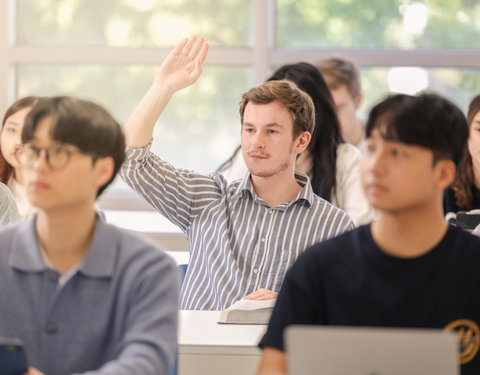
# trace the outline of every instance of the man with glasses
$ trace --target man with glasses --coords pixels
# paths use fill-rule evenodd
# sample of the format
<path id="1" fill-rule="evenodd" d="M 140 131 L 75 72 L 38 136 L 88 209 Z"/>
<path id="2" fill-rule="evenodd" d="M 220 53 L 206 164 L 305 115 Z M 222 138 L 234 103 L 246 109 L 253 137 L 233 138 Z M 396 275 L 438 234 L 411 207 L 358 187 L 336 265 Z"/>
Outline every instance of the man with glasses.
<path id="1" fill-rule="evenodd" d="M 114 178 L 124 160 L 125 142 L 120 126 L 105 109 L 91 102 L 66 97 L 42 98 L 28 115 L 22 134 L 22 144 L 15 152 L 22 169 L 28 198 L 37 209 L 37 214 L 28 221 L 0 230 L 0 337 L 13 337 L 21 339 L 25 345 L 31 375 L 44 373 L 49 375 L 78 373 L 101 374 L 166 374 L 173 361 L 176 349 L 178 290 L 178 273 L 173 260 L 152 244 L 104 223 L 94 211 L 95 200 Z"/>

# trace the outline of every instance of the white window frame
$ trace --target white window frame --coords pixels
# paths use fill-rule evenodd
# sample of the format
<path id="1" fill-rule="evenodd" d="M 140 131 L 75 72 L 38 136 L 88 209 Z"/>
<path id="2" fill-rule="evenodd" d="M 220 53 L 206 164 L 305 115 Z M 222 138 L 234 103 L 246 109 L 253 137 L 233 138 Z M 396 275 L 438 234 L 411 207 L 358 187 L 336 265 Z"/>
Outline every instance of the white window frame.
<path id="1" fill-rule="evenodd" d="M 272 67 L 300 61 L 313 62 L 330 55 L 341 55 L 356 61 L 360 67 L 378 67 L 411 66 L 434 68 L 480 68 L 480 50 L 431 49 L 427 50 L 389 50 L 296 48 L 275 48 L 275 30 L 276 0 L 252 0 L 253 32 L 253 47 L 239 48 L 212 47 L 205 62 L 205 66 L 238 66 L 251 67 L 253 71 L 254 84 L 261 84 L 268 75 Z M 17 85 L 16 72 L 17 66 L 24 64 L 69 65 L 94 64 L 105 65 L 159 65 L 172 48 L 138 48 L 63 46 L 17 46 L 15 41 L 16 33 L 16 0 L 0 0 L 0 24 L 4 25 L 0 30 L 0 107 L 3 114 L 9 104 L 13 102 L 17 96 Z M 132 202 L 124 201 L 123 207 L 138 206 L 138 201 Z"/>

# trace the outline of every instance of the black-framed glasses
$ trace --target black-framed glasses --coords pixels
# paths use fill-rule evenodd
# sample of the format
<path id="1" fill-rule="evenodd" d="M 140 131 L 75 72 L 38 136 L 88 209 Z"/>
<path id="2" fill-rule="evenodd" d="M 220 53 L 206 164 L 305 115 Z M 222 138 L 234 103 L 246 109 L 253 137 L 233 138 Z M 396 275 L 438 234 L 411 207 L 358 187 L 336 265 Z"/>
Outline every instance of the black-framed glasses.
<path id="1" fill-rule="evenodd" d="M 38 147 L 30 143 L 20 145 L 16 147 L 16 155 L 17 159 L 22 166 L 30 167 L 36 162 L 43 152 L 45 155 L 45 159 L 51 170 L 59 170 L 65 168 L 68 164 L 73 154 L 81 154 L 91 156 L 94 162 L 102 157 L 95 153 L 81 150 L 68 145 L 60 144 L 52 145 L 48 147 Z"/>

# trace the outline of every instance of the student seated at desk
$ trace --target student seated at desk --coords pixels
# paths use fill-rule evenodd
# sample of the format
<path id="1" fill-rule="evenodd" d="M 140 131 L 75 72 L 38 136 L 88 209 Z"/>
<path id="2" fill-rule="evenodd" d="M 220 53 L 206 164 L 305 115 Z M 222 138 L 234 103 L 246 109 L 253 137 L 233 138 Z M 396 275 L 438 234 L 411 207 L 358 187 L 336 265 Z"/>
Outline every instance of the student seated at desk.
<path id="1" fill-rule="evenodd" d="M 24 222 L 6 227 L 0 231 L 0 337 L 20 338 L 25 344 L 31 375 L 42 373 L 50 375 L 81 374 L 167 374 L 173 362 L 176 350 L 178 294 L 178 274 L 174 261 L 152 244 L 107 224 L 96 215 L 94 205 L 97 196 L 102 193 L 114 178 L 125 157 L 125 143 L 121 128 L 105 109 L 91 102 L 66 97 L 42 98 L 28 114 L 22 136 L 23 145 L 16 152 L 22 171 L 28 197 L 38 210 L 36 215 Z"/>
<path id="2" fill-rule="evenodd" d="M 275 298 L 287 269 L 304 249 L 318 242 L 335 236 L 353 228 L 352 220 L 342 211 L 314 194 L 307 175 L 295 172 L 295 161 L 308 145 L 315 122 L 314 107 L 310 96 L 288 81 L 270 81 L 243 94 L 240 106 L 242 151 L 250 172 L 245 178 L 229 184 L 221 174 L 215 173 L 208 176 L 175 168 L 149 151 L 155 122 L 175 92 L 195 82 L 201 72 L 201 65 L 207 53 L 207 46 L 201 38 L 196 44 L 193 37 L 179 43 L 162 64 L 150 89 L 132 113 L 124 127 L 128 149 L 126 161 L 122 168 L 121 175 L 125 182 L 141 195 L 153 206 L 187 234 L 190 248 L 190 260 L 181 292 L 181 310 L 223 310 L 242 297 L 268 299 Z"/>
<path id="3" fill-rule="evenodd" d="M 367 147 L 362 165 L 363 182 L 367 197 L 375 209 L 378 217 L 376 221 L 333 239 L 314 246 L 301 255 L 288 273 L 280 292 L 266 333 L 260 343 L 263 353 L 259 374 L 286 374 L 283 332 L 287 326 L 295 324 L 440 328 L 458 332 L 462 375 L 480 373 L 479 339 L 480 307 L 480 239 L 444 221 L 442 206 L 443 191 L 452 181 L 468 135 L 467 123 L 461 111 L 447 100 L 432 94 L 423 94 L 409 99 L 401 106 L 377 117 L 375 107 L 366 123 Z"/>

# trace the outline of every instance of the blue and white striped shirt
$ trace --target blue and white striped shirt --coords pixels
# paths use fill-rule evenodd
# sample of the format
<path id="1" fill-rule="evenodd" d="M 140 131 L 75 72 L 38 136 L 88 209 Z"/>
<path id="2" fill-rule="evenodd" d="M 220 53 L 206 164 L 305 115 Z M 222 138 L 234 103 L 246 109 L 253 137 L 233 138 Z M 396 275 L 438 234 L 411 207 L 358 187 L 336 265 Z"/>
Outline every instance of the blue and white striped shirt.
<path id="1" fill-rule="evenodd" d="M 127 158 L 120 173 L 125 182 L 144 198 L 161 213 L 186 233 L 190 249 L 190 260 L 181 292 L 181 309 L 196 310 L 223 310 L 242 297 L 261 288 L 278 291 L 287 270 L 306 248 L 316 243 L 336 236 L 354 228 L 353 222 L 347 214 L 314 194 L 307 176 L 296 172 L 296 179 L 303 188 L 294 200 L 272 208 L 256 194 L 249 176 L 229 184 L 221 174 L 204 175 L 176 168 L 165 162 L 149 151 L 149 146 L 137 149 L 127 148 Z"/>

